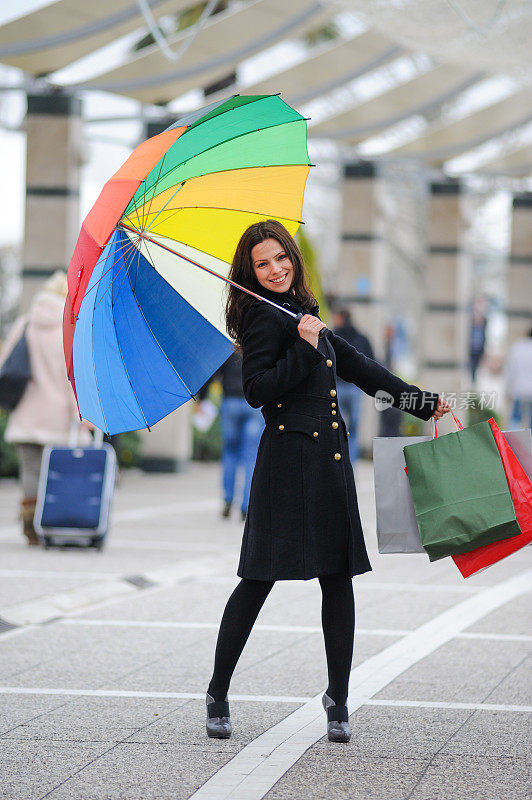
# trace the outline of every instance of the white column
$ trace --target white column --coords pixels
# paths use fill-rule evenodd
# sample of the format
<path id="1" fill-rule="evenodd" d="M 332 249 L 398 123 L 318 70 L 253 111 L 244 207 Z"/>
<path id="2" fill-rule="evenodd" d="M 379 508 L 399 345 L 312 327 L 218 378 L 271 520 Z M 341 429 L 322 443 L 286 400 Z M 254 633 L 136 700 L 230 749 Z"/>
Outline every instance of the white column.
<path id="1" fill-rule="evenodd" d="M 425 303 L 421 333 L 422 387 L 432 391 L 461 392 L 467 388 L 468 331 L 467 300 L 467 271 L 461 250 L 462 226 L 460 208 L 460 182 L 453 180 L 432 183 L 430 187 L 428 222 L 428 244 L 424 279 L 425 291 Z"/>
<path id="2" fill-rule="evenodd" d="M 353 162 L 344 164 L 342 191 L 341 245 L 337 273 L 330 291 L 341 305 L 349 309 L 354 324 L 369 339 L 377 359 L 381 361 L 384 357 L 385 312 L 384 301 L 386 293 L 386 274 L 379 211 L 377 178 L 375 165 L 371 162 Z M 362 452 L 371 453 L 373 436 L 378 435 L 379 414 L 375 409 L 374 400 L 364 394 L 359 429 L 359 439 Z"/>
<path id="3" fill-rule="evenodd" d="M 82 140 L 81 103 L 79 98 L 60 93 L 27 96 L 26 132 L 27 136 L 25 229 L 23 248 L 23 281 L 21 305 L 23 310 L 27 309 L 35 293 L 46 279 L 57 269 L 67 269 L 79 231 L 79 183 Z"/>
<path id="4" fill-rule="evenodd" d="M 507 286 L 507 302 L 506 311 L 508 319 L 508 326 L 507 345 L 509 346 L 517 339 L 526 335 L 532 326 L 532 192 L 527 192 L 514 195 L 513 199 L 512 218 L 511 248 L 509 260 Z"/>

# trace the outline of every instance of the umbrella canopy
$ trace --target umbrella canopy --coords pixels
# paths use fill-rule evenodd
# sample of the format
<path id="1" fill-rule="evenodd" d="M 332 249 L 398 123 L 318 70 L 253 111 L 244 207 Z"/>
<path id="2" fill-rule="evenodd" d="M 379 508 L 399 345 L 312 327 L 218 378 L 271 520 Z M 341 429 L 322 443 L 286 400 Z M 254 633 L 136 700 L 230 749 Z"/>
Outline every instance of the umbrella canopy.
<path id="1" fill-rule="evenodd" d="M 68 374 L 77 397 L 80 415 L 110 434 L 149 427 L 191 398 L 233 351 L 224 324 L 224 288 L 235 248 L 246 227 L 260 220 L 277 219 L 294 235 L 299 227 L 305 183 L 310 168 L 306 140 L 306 120 L 276 95 L 259 96 L 237 96 L 208 106 L 179 120 L 162 133 L 142 143 L 108 182 L 84 221 L 68 271 L 69 290 L 64 317 L 64 345 Z"/>

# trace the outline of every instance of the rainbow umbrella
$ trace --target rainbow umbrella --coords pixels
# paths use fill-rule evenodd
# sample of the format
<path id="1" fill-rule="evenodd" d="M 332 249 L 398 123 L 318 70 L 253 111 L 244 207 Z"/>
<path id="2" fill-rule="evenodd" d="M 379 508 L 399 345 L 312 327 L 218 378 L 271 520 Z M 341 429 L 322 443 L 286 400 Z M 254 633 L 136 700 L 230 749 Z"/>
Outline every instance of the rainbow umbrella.
<path id="1" fill-rule="evenodd" d="M 233 351 L 225 328 L 224 291 L 231 260 L 242 232 L 252 223 L 271 218 L 278 220 L 294 235 L 300 224 L 304 187 L 310 167 L 306 139 L 306 120 L 276 95 L 261 96 L 238 96 L 204 107 L 139 145 L 106 185 L 82 225 L 68 272 L 69 293 L 64 313 L 64 345 L 68 374 L 77 397 L 80 416 L 110 434 L 151 426 L 191 398 Z"/>

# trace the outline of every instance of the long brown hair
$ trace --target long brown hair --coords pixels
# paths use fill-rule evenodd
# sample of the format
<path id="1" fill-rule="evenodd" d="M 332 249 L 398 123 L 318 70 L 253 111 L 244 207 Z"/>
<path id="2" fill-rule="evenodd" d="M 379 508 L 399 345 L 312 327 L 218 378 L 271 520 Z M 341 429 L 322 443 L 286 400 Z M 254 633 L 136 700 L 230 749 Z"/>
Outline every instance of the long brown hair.
<path id="1" fill-rule="evenodd" d="M 228 277 L 234 282 L 259 294 L 263 288 L 255 276 L 251 254 L 254 246 L 270 238 L 277 240 L 288 256 L 294 268 L 294 276 L 290 290 L 302 306 L 308 310 L 312 309 L 316 301 L 308 285 L 303 257 L 296 242 L 285 227 L 276 220 L 270 219 L 253 224 L 245 230 L 237 246 Z M 250 305 L 254 302 L 254 298 L 241 290 L 228 284 L 228 293 L 225 310 L 227 331 L 239 348 L 241 346 L 242 326 L 243 318 Z M 283 297 L 280 292 L 280 302 Z"/>

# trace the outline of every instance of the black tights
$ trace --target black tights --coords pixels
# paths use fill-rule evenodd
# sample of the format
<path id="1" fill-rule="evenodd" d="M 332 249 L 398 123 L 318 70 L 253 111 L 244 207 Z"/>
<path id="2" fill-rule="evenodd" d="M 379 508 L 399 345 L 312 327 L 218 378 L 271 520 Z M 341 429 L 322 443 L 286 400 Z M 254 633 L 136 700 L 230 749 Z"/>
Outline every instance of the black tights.
<path id="1" fill-rule="evenodd" d="M 344 705 L 347 699 L 349 675 L 351 668 L 354 633 L 354 598 L 351 578 L 340 574 L 319 577 L 322 594 L 322 624 L 328 668 L 328 683 L 327 694 L 339 705 Z M 215 654 L 214 672 L 207 690 L 215 700 L 224 700 L 229 688 L 231 677 L 260 610 L 275 581 L 257 581 L 243 578 L 228 599 L 220 625 Z"/>

